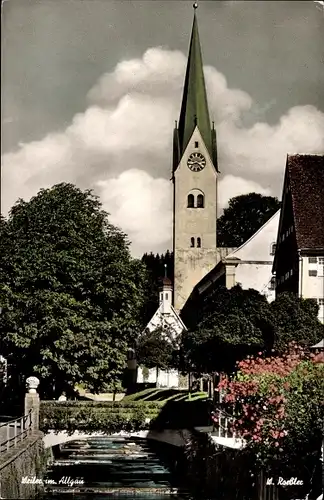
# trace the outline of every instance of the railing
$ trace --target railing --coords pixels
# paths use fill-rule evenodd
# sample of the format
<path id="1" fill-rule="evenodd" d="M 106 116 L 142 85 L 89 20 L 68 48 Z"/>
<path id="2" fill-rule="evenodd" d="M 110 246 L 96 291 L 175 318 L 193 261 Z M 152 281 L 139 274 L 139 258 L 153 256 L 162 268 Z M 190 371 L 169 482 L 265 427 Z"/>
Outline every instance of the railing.
<path id="1" fill-rule="evenodd" d="M 213 435 L 220 437 L 229 438 L 233 438 L 237 437 L 235 433 L 231 429 L 232 424 L 234 420 L 234 417 L 222 410 L 218 410 L 214 412 L 213 423 Z"/>
<path id="2" fill-rule="evenodd" d="M 28 414 L 18 418 L 0 424 L 0 454 L 8 451 L 12 448 L 17 447 L 23 440 L 31 435 L 33 429 L 32 424 L 32 420 L 33 412 L 31 409 Z"/>

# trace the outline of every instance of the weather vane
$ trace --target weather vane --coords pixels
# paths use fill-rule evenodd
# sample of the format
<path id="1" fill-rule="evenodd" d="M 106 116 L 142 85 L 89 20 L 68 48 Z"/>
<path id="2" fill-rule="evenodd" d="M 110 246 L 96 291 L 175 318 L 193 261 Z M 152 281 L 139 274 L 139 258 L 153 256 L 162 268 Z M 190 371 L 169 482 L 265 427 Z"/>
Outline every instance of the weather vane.
<path id="1" fill-rule="evenodd" d="M 198 2 L 194 2 L 193 7 L 195 9 L 199 8 L 198 7 Z"/>

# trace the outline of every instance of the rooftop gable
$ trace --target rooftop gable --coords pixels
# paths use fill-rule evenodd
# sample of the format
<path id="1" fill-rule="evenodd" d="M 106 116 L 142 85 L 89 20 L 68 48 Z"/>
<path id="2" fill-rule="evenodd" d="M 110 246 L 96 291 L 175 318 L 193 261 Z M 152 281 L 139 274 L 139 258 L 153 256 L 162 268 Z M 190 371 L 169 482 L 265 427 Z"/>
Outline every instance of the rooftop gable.
<path id="1" fill-rule="evenodd" d="M 269 261 L 273 259 L 270 254 L 271 246 L 272 244 L 276 243 L 278 227 L 280 216 L 280 210 L 279 210 L 244 243 L 238 248 L 236 250 L 225 257 L 225 261 L 229 259 L 239 259 L 242 261 Z"/>

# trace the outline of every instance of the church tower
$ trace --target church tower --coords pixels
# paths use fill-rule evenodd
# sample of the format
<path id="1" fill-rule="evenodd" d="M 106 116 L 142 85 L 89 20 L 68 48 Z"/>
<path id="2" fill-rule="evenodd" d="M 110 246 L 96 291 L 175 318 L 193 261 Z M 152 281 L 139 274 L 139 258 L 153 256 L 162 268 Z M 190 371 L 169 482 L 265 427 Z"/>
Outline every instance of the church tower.
<path id="1" fill-rule="evenodd" d="M 201 51 L 196 14 L 197 3 L 193 5 L 195 9 L 179 122 L 175 127 L 173 141 L 173 241 L 174 263 L 174 308 L 179 312 L 188 298 L 194 287 L 217 263 L 216 225 L 217 213 L 217 178 L 218 174 L 217 159 L 216 132 L 210 122 Z"/>

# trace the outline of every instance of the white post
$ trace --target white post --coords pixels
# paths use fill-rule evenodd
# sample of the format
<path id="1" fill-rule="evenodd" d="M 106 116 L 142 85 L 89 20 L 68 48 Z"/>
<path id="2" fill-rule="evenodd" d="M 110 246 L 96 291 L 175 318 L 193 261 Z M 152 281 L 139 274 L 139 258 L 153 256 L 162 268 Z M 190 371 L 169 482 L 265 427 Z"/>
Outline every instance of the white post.
<path id="1" fill-rule="evenodd" d="M 31 426 L 33 430 L 38 430 L 39 426 L 39 412 L 40 402 L 39 395 L 36 390 L 40 382 L 37 377 L 29 377 L 26 381 L 28 388 L 28 392 L 25 396 L 25 415 L 28 415 L 30 410 L 32 410 L 32 414 L 30 418 L 32 419 Z"/>
<path id="2" fill-rule="evenodd" d="M 14 447 L 18 446 L 17 445 L 17 420 L 15 420 L 14 423 Z"/>
<path id="3" fill-rule="evenodd" d="M 7 424 L 7 444 L 6 448 L 7 446 L 7 451 L 9 450 L 10 440 L 9 442 L 10 438 L 10 424 Z"/>
<path id="4" fill-rule="evenodd" d="M 21 434 L 20 435 L 21 441 L 23 441 L 24 436 L 23 432 L 24 434 L 24 419 L 22 416 L 20 419 L 20 430 Z"/>

